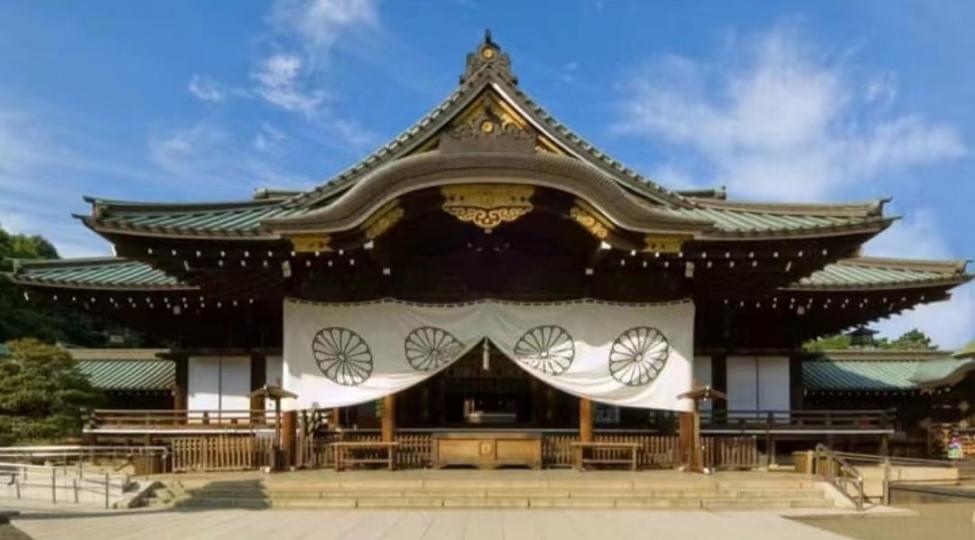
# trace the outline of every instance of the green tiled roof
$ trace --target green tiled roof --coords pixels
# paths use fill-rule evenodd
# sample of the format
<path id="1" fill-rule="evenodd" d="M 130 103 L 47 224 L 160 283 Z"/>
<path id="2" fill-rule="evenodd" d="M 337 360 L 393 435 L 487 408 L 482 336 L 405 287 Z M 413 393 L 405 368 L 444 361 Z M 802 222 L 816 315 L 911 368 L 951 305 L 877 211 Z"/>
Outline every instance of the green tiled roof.
<path id="1" fill-rule="evenodd" d="M 807 277 L 800 280 L 798 284 L 788 288 L 793 289 L 864 289 L 901 288 L 915 286 L 932 286 L 940 283 L 951 285 L 968 281 L 971 277 L 966 271 L 966 261 L 915 261 L 862 257 L 855 259 L 848 259 L 829 265 Z"/>
<path id="2" fill-rule="evenodd" d="M 908 391 L 949 385 L 957 383 L 975 368 L 975 360 L 952 359 L 946 351 L 919 351 L 861 350 L 852 349 L 843 351 L 825 351 L 819 358 L 802 362 L 802 383 L 805 390 L 818 391 Z"/>
<path id="3" fill-rule="evenodd" d="M 13 273 L 8 275 L 14 282 L 25 285 L 89 289 L 153 290 L 196 290 L 196 287 L 187 285 L 145 263 L 116 258 L 46 261 L 19 261 Z M 967 281 L 971 276 L 964 271 L 964 262 L 923 262 L 865 258 L 844 260 L 830 265 L 787 289 L 792 290 L 875 289 L 923 286 L 951 285 Z"/>
<path id="4" fill-rule="evenodd" d="M 735 208 L 706 207 L 694 208 L 674 208 L 663 211 L 677 217 L 711 221 L 720 232 L 751 233 L 794 232 L 821 229 L 838 229 L 859 226 L 872 222 L 884 221 L 878 216 L 861 215 L 846 213 L 831 213 L 827 210 L 816 211 L 811 209 L 806 214 L 790 213 L 780 213 L 764 209 L 748 210 L 746 205 L 735 205 Z"/>
<path id="5" fill-rule="evenodd" d="M 972 341 L 964 347 L 953 354 L 954 358 L 975 358 L 975 341 Z"/>
<path id="6" fill-rule="evenodd" d="M 257 237 L 272 236 L 259 228 L 265 219 L 294 217 L 307 213 L 307 208 L 283 208 L 281 199 L 268 198 L 259 200 L 230 203 L 204 204 L 151 204 L 89 199 L 94 205 L 94 215 L 81 218 L 91 226 L 104 230 L 137 231 L 152 233 L 163 233 L 192 236 L 218 234 L 222 236 Z"/>
<path id="7" fill-rule="evenodd" d="M 969 359 L 946 358 L 946 359 L 930 361 L 921 363 L 912 378 L 913 381 L 923 386 L 954 384 L 961 380 L 967 373 L 975 369 L 975 360 Z"/>
<path id="8" fill-rule="evenodd" d="M 804 388 L 811 390 L 858 391 L 889 391 L 917 389 L 918 385 L 911 380 L 918 366 L 918 361 L 842 361 L 818 360 L 802 363 L 802 380 Z"/>
<path id="9" fill-rule="evenodd" d="M 175 363 L 170 360 L 160 359 L 155 355 L 165 351 L 152 349 L 67 349 L 76 360 L 80 371 L 87 376 L 94 387 L 104 390 L 117 391 L 163 391 L 172 389 L 175 382 Z"/>
<path id="10" fill-rule="evenodd" d="M 175 366 L 173 362 L 164 360 L 150 361 L 84 360 L 77 363 L 80 371 L 88 377 L 94 387 L 104 390 L 131 391 L 167 390 L 172 389 L 175 379 Z"/>
<path id="11" fill-rule="evenodd" d="M 15 268 L 12 275 L 15 282 L 29 285 L 54 286 L 65 288 L 143 290 L 190 290 L 195 288 L 182 284 L 175 278 L 142 262 L 113 258 L 92 258 L 43 261 L 15 261 Z"/>

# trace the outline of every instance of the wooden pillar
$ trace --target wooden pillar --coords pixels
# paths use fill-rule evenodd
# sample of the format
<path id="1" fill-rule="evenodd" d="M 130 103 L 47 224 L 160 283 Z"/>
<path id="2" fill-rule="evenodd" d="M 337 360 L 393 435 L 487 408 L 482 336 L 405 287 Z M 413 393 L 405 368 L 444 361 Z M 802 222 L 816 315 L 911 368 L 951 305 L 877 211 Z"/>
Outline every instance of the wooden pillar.
<path id="1" fill-rule="evenodd" d="M 267 383 L 266 376 L 266 357 L 262 354 L 251 354 L 250 379 L 250 390 L 253 391 L 262 387 Z M 261 397 L 261 404 L 258 408 L 264 408 L 264 399 Z"/>
<path id="2" fill-rule="evenodd" d="M 175 358 L 175 377 L 173 389 L 173 407 L 174 411 L 186 411 L 188 404 L 188 358 L 185 356 L 179 356 Z"/>
<path id="3" fill-rule="evenodd" d="M 286 469 L 294 465 L 296 455 L 295 443 L 297 423 L 297 410 L 289 410 L 283 412 L 282 416 L 281 433 L 281 447 L 283 455 L 284 465 Z"/>
<path id="4" fill-rule="evenodd" d="M 593 405 L 591 400 L 584 398 L 579 398 L 579 434 L 580 442 L 593 442 Z"/>
<path id="5" fill-rule="evenodd" d="M 391 394 L 383 397 L 383 402 L 381 432 L 382 442 L 392 442 L 395 440 L 396 422 L 396 394 Z"/>
<path id="6" fill-rule="evenodd" d="M 700 435 L 700 417 L 695 401 L 695 409 L 691 411 L 679 413 L 679 439 L 681 462 L 689 471 L 702 471 L 704 466 L 702 443 Z"/>

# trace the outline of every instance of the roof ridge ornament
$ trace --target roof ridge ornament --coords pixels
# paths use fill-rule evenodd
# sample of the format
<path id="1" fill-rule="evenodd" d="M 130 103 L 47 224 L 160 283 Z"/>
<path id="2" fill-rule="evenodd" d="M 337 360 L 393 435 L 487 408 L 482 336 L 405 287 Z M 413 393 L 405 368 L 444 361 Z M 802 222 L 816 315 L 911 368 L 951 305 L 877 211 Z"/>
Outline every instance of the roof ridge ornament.
<path id="1" fill-rule="evenodd" d="M 461 85 L 473 78 L 475 74 L 485 68 L 490 68 L 498 75 L 515 85 L 518 83 L 517 77 L 512 73 L 510 56 L 502 50 L 500 46 L 493 41 L 490 29 L 486 29 L 483 41 L 474 52 L 468 53 L 466 59 L 466 68 L 464 73 L 460 78 Z"/>

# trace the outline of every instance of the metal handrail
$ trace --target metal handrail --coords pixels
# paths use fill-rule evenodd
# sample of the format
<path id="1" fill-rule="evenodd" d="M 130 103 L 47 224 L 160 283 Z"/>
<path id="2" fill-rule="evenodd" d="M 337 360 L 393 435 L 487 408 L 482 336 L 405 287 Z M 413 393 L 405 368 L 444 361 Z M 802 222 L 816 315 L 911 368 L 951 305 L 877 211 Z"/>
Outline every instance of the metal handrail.
<path id="1" fill-rule="evenodd" d="M 119 445 L 109 446 L 62 445 L 51 445 L 47 446 L 18 446 L 0 447 L 0 459 L 66 459 L 75 458 L 80 461 L 85 458 L 102 457 L 123 457 L 130 458 L 134 456 L 150 456 L 159 455 L 165 458 L 169 452 L 168 448 L 164 446 L 123 446 Z"/>
<path id="2" fill-rule="evenodd" d="M 865 502 L 864 480 L 858 469 L 849 463 L 846 459 L 822 444 L 817 444 L 814 451 L 815 467 L 817 474 L 832 485 L 853 503 L 858 511 L 863 511 Z M 848 489 L 851 484 L 855 489 L 854 495 L 851 495 Z M 826 459 L 825 471 L 821 470 L 822 460 Z"/>
<path id="3" fill-rule="evenodd" d="M 15 497 L 20 500 L 24 488 L 50 488 L 51 504 L 57 504 L 64 501 L 59 501 L 58 493 L 66 491 L 73 496 L 73 502 L 78 503 L 80 493 L 103 493 L 105 509 L 110 508 L 111 494 L 114 490 L 120 495 L 127 491 L 133 484 L 129 475 L 106 473 L 86 473 L 81 469 L 70 467 L 43 466 L 20 463 L 0 463 L 0 475 L 9 477 L 8 485 L 14 486 Z"/>

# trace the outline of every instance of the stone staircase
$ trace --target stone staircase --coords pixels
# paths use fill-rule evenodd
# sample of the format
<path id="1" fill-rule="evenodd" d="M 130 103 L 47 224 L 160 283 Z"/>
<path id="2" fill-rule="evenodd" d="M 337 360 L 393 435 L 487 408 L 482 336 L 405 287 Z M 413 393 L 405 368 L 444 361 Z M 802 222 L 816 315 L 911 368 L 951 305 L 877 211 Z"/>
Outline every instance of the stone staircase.
<path id="1" fill-rule="evenodd" d="M 665 509 L 777 509 L 834 507 L 833 502 L 817 482 L 805 477 L 789 478 L 724 480 L 699 476 L 690 477 L 687 481 L 664 480 L 603 478 L 596 473 L 563 478 L 528 479 L 454 478 L 397 478 L 394 473 L 380 480 L 368 479 L 344 480 L 339 474 L 323 480 L 275 482 L 271 477 L 240 482 L 180 480 L 170 485 L 176 495 L 175 504 L 180 507 L 223 508 L 351 509 L 508 508 Z"/>

